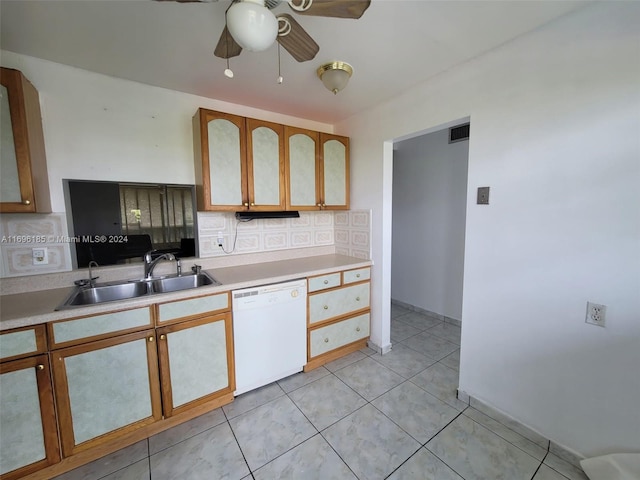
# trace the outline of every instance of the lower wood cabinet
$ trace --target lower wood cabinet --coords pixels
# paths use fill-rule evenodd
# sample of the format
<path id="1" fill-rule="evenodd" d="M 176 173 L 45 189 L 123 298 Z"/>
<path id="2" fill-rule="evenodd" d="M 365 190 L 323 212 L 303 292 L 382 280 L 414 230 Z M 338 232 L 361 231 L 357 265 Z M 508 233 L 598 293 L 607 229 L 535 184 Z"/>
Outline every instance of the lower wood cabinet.
<path id="1" fill-rule="evenodd" d="M 232 326 L 230 312 L 175 324 L 157 329 L 164 416 L 169 417 L 224 394 L 232 394 L 235 389 Z"/>
<path id="2" fill-rule="evenodd" d="M 44 354 L 0 364 L 0 449 L 0 474 L 3 480 L 14 480 L 56 463 L 60 460 L 54 403 L 48 356 Z"/>
<path id="3" fill-rule="evenodd" d="M 66 348 L 52 352 L 53 373 L 63 455 L 66 457 L 114 438 L 133 430 L 160 420 L 162 416 L 157 354 L 154 329 L 137 332 Z"/>
<path id="4" fill-rule="evenodd" d="M 365 347 L 370 334 L 370 268 L 365 268 L 331 273 L 308 278 L 308 360 L 304 370 L 309 371 L 331 361 Z"/>

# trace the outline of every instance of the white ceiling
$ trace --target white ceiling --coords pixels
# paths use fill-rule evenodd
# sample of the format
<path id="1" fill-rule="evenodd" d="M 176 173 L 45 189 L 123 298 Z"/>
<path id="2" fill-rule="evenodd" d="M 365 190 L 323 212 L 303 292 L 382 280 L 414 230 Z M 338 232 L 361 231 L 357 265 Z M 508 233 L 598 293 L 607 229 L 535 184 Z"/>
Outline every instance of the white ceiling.
<path id="1" fill-rule="evenodd" d="M 140 0 L 0 0 L 0 45 L 2 49 L 113 76 L 180 91 L 332 124 L 391 98 L 437 74 L 479 55 L 584 5 L 586 1 L 503 0 L 499 1 L 423 0 L 374 0 L 361 19 L 356 20 L 295 15 L 284 2 L 273 13 L 291 13 L 321 47 L 315 60 L 298 64 L 283 48 L 281 55 L 283 84 L 278 86 L 278 43 L 261 53 L 244 52 L 230 61 L 235 77 L 229 80 L 223 74 L 227 62 L 214 56 L 213 51 L 224 25 L 224 14 L 231 0 L 219 0 L 212 3 L 181 3 Z M 354 65 L 354 74 L 347 88 L 335 96 L 325 88 L 316 76 L 317 67 L 329 60 L 342 60 Z"/>

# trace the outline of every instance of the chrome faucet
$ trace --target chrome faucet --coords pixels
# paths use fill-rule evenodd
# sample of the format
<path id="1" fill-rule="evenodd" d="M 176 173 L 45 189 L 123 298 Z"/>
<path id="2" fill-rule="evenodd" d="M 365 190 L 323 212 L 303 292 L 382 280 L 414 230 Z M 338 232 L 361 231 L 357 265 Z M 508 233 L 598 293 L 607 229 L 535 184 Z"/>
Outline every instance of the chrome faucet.
<path id="1" fill-rule="evenodd" d="M 95 280 L 100 277 L 93 277 L 92 274 L 92 267 L 99 267 L 98 263 L 97 262 L 92 260 L 88 263 L 89 275 L 89 287 L 92 288 L 96 285 L 95 284 L 94 280 Z"/>
<path id="2" fill-rule="evenodd" d="M 156 250 L 151 250 L 144 255 L 144 279 L 149 281 L 152 277 L 152 273 L 157 263 L 163 260 L 173 261 L 176 260 L 173 254 L 169 253 L 165 253 L 160 255 L 153 260 L 152 255 Z"/>

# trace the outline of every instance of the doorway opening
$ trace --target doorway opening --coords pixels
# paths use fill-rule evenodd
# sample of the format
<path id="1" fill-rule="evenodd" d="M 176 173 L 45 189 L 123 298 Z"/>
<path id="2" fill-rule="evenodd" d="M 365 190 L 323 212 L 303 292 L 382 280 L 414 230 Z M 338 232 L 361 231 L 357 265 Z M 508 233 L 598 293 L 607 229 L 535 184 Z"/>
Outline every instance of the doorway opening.
<path id="1" fill-rule="evenodd" d="M 462 300 L 469 144 L 468 140 L 469 122 L 461 122 L 457 125 L 441 127 L 432 131 L 394 142 L 393 163 L 392 207 L 391 295 L 392 302 L 459 325 L 462 319 Z M 460 125 L 467 131 L 466 137 L 457 136 L 453 142 L 451 134 L 461 130 Z"/>

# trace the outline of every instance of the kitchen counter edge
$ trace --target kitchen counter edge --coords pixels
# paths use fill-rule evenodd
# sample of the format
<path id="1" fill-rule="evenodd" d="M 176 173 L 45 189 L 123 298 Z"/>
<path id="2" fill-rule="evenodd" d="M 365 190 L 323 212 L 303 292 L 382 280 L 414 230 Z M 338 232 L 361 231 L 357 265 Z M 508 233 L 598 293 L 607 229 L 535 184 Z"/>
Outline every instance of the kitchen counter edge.
<path id="1" fill-rule="evenodd" d="M 118 302 L 107 302 L 102 304 L 57 311 L 54 310 L 71 292 L 74 287 L 69 287 L 6 295 L 0 296 L 0 331 L 36 325 L 54 321 L 94 315 L 112 311 L 131 309 L 167 302 L 239 289 L 281 282 L 339 271 L 368 267 L 373 264 L 370 260 L 334 254 L 308 257 L 205 270 L 223 285 L 207 286 L 170 293 L 156 294 Z"/>

